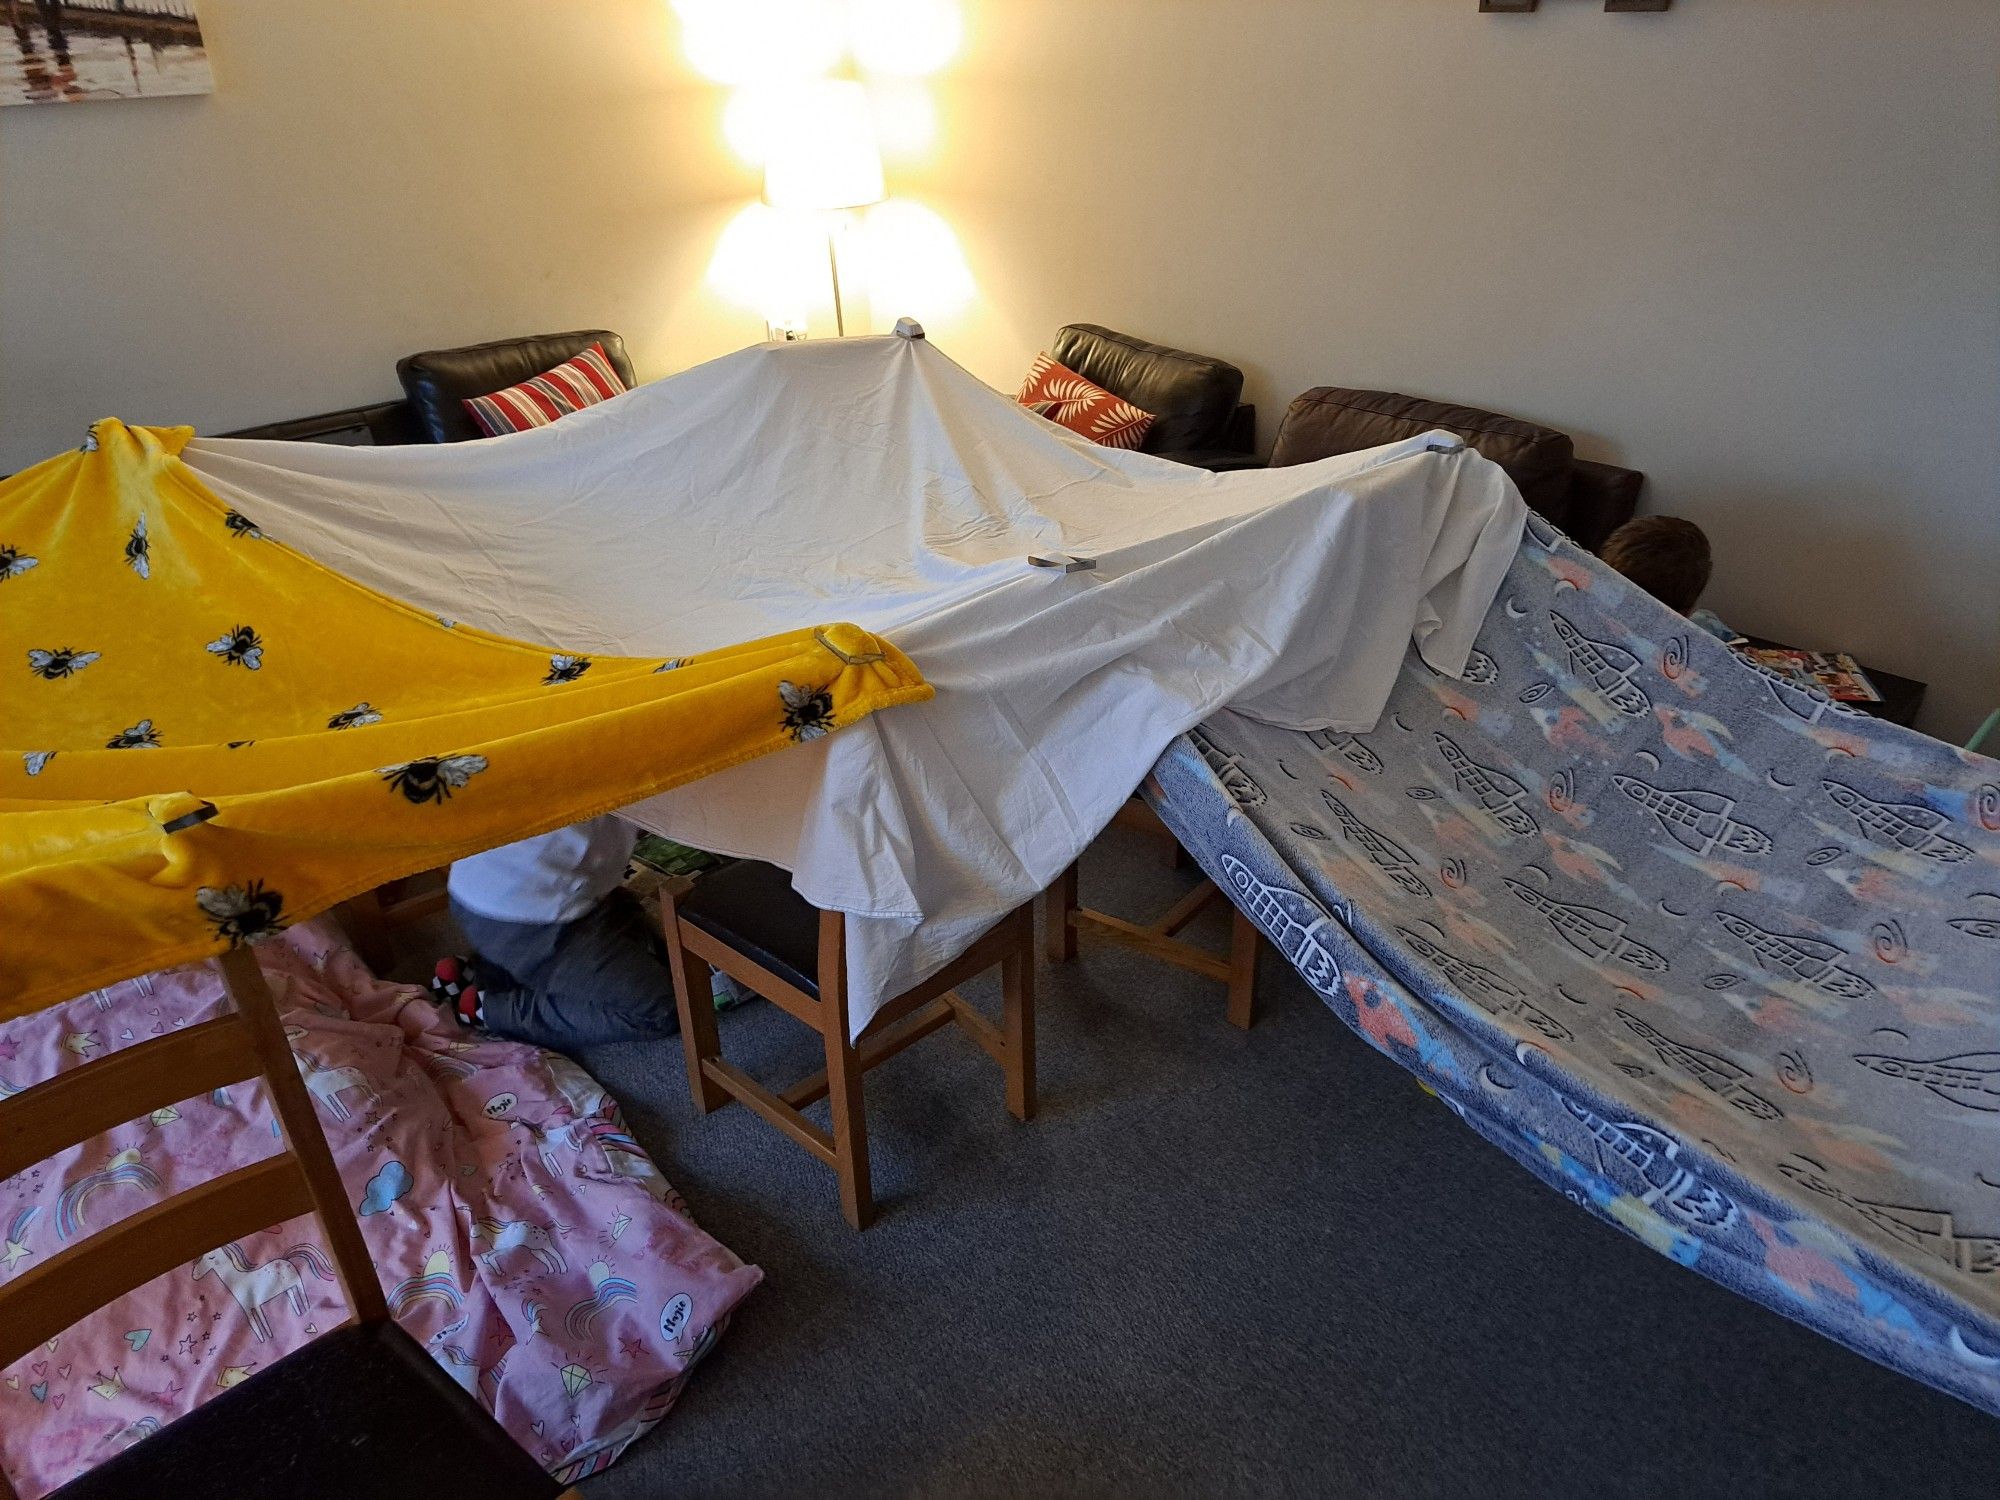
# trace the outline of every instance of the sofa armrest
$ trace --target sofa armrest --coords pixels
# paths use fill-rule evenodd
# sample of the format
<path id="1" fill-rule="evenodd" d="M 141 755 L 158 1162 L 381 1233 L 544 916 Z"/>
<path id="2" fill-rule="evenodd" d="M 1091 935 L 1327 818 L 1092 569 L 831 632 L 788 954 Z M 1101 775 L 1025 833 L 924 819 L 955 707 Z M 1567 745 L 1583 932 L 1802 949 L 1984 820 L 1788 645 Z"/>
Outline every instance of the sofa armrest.
<path id="1" fill-rule="evenodd" d="M 1566 530 L 1579 545 L 1595 553 L 1611 533 L 1633 517 L 1645 477 L 1642 472 L 1581 459 L 1573 463 Z"/>
<path id="2" fill-rule="evenodd" d="M 1264 463 L 1253 453 L 1224 449 L 1184 449 L 1158 452 L 1151 456 L 1190 466 L 1203 468 L 1216 472 L 1225 472 L 1264 468 Z"/>
<path id="3" fill-rule="evenodd" d="M 1256 407 L 1250 403 L 1242 403 L 1235 408 L 1223 433 L 1222 447 L 1247 453 L 1254 452 L 1256 445 Z"/>
<path id="4" fill-rule="evenodd" d="M 415 444 L 421 440 L 414 413 L 406 401 L 397 400 L 265 424 L 216 435 L 221 437 L 319 442 L 353 446 L 381 446 Z"/>

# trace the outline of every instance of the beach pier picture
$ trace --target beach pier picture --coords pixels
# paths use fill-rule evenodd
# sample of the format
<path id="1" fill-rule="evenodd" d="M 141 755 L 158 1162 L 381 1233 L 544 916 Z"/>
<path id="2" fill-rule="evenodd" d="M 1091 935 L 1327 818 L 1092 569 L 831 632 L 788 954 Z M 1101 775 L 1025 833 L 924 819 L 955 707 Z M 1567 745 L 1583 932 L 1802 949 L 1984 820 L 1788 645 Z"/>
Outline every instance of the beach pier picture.
<path id="1" fill-rule="evenodd" d="M 0 0 L 0 105 L 85 102 L 91 100 L 212 93 L 213 85 L 194 0 Z"/>

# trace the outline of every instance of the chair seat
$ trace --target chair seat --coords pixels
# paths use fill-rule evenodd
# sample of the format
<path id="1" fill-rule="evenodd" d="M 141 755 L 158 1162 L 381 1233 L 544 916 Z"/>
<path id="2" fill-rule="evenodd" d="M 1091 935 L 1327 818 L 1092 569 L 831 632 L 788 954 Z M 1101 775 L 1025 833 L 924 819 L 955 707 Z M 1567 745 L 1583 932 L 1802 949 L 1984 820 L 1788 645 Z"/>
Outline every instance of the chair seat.
<path id="1" fill-rule="evenodd" d="M 679 902 L 678 912 L 687 922 L 817 999 L 819 992 L 817 973 L 820 912 L 793 889 L 790 873 L 777 866 L 753 860 L 741 860 L 702 876 Z"/>
<path id="2" fill-rule="evenodd" d="M 314 1500 L 356 1496 L 372 1500 L 437 1500 L 440 1496 L 475 1495 L 481 1500 L 549 1500 L 562 1490 L 413 1339 L 391 1322 L 342 1327 L 313 1341 L 55 1492 L 61 1500 Z"/>

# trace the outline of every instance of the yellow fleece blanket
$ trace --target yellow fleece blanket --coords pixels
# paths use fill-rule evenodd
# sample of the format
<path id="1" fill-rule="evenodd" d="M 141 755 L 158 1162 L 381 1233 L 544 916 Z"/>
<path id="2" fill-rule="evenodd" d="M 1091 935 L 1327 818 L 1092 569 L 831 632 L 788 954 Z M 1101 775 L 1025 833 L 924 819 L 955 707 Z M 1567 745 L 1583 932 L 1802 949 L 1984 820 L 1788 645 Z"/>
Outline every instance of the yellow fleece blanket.
<path id="1" fill-rule="evenodd" d="M 840 623 L 677 659 L 592 656 L 493 636 L 401 604 L 316 564 L 218 500 L 178 457 L 192 430 L 133 428 L 110 418 L 95 424 L 83 446 L 0 483 L 0 1019 L 127 977 L 254 940 L 390 879 L 586 818 L 843 726 L 878 709 L 932 696 L 915 666 L 891 645 Z"/>

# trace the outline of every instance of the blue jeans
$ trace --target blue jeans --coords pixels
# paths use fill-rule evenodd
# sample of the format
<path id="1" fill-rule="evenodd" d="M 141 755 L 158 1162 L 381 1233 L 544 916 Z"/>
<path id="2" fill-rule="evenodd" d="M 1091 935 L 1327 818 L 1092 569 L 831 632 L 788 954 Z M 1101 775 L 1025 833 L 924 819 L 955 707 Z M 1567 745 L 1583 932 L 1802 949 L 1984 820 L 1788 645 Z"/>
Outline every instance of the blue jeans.
<path id="1" fill-rule="evenodd" d="M 678 1033 L 678 1018 L 662 937 L 635 899 L 618 889 L 579 919 L 566 923 L 528 924 L 492 920 L 451 902 L 452 915 L 475 952 L 485 1027 L 499 1035 L 559 1050 L 605 1042 L 658 1038 Z"/>

